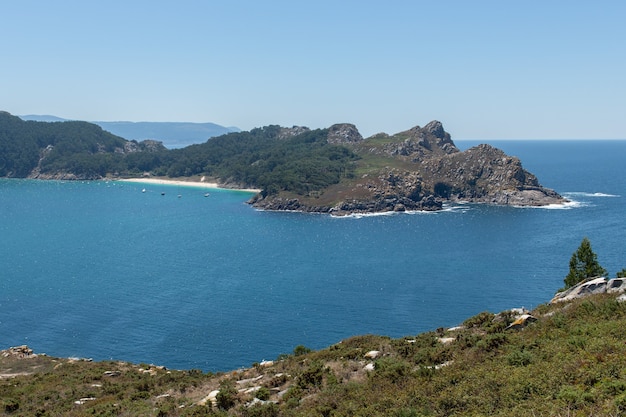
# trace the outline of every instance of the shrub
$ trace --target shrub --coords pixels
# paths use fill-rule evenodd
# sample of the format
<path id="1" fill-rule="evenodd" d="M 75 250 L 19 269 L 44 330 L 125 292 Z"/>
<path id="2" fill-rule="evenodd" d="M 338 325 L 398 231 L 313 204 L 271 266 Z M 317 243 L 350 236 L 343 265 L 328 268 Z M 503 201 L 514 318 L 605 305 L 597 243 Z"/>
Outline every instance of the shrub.
<path id="1" fill-rule="evenodd" d="M 216 401 L 218 408 L 223 410 L 227 410 L 234 406 L 236 401 L 237 394 L 237 390 L 233 381 L 229 379 L 224 379 L 226 380 L 221 381 L 219 387 L 219 391 L 216 397 Z"/>
<path id="2" fill-rule="evenodd" d="M 592 393 L 588 392 L 576 387 L 566 386 L 561 388 L 560 392 L 558 393 L 557 398 L 567 403 L 569 407 L 579 408 L 583 406 L 587 403 L 591 403 L 595 402 L 595 397 Z"/>
<path id="3" fill-rule="evenodd" d="M 19 403 L 17 400 L 11 399 L 5 399 L 3 402 L 4 409 L 6 413 L 11 413 L 18 410 L 19 408 Z"/>
<path id="4" fill-rule="evenodd" d="M 502 333 L 495 333 L 493 334 L 488 334 L 481 340 L 476 343 L 476 346 L 486 351 L 492 351 L 496 349 L 500 346 L 506 343 L 507 339 L 506 335 Z"/>
<path id="5" fill-rule="evenodd" d="M 614 403 L 616 408 L 621 412 L 626 412 L 626 393 L 618 396 L 614 399 Z"/>
<path id="6" fill-rule="evenodd" d="M 257 391 L 255 397 L 259 399 L 260 400 L 266 401 L 267 400 L 270 398 L 270 393 L 269 389 L 265 387 L 262 387 L 258 390 Z"/>
<path id="7" fill-rule="evenodd" d="M 298 379 L 298 385 L 303 389 L 310 387 L 321 387 L 325 370 L 322 362 L 318 361 L 313 361 L 300 375 Z"/>
<path id="8" fill-rule="evenodd" d="M 302 345 L 299 345 L 294 348 L 294 356 L 301 356 L 303 355 L 311 352 L 311 349 L 308 348 Z"/>
<path id="9" fill-rule="evenodd" d="M 245 417 L 275 417 L 279 416 L 279 409 L 277 405 L 273 403 L 268 403 L 264 404 L 258 404 L 244 410 L 242 415 Z"/>
<path id="10" fill-rule="evenodd" d="M 532 353 L 525 350 L 517 350 L 507 355 L 507 360 L 509 365 L 514 366 L 525 366 L 529 365 L 532 361 L 533 357 Z"/>
<path id="11" fill-rule="evenodd" d="M 388 357 L 376 361 L 374 367 L 376 376 L 382 378 L 386 379 L 394 383 L 405 377 L 409 375 L 410 371 L 408 364 L 404 361 L 399 359 Z"/>

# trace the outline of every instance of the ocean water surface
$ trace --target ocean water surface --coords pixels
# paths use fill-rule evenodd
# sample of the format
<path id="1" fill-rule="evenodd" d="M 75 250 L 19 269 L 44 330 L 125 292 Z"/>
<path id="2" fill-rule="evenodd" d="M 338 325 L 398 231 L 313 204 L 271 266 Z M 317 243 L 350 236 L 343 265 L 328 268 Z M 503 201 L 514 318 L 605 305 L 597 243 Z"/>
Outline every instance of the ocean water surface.
<path id="1" fill-rule="evenodd" d="M 574 203 L 560 208 L 517 208 L 467 204 L 452 206 L 441 212 L 335 218 L 325 215 L 258 211 L 245 204 L 251 193 L 215 189 L 205 198 L 206 189 L 118 182 L 67 182 L 0 179 L 0 348 L 24 344 L 53 356 L 75 356 L 160 364 L 171 368 L 222 371 L 245 366 L 291 352 L 297 344 L 319 349 L 354 335 L 373 333 L 398 337 L 454 325 L 483 310 L 495 312 L 521 306 L 531 308 L 548 301 L 563 284 L 570 257 L 585 236 L 589 238 L 601 264 L 613 275 L 626 266 L 626 177 L 623 172 L 626 141 L 490 141 L 510 155 L 519 156 L 525 168 L 537 175 L 541 183 L 570 198 Z M 480 142 L 458 141 L 462 150 Z"/>

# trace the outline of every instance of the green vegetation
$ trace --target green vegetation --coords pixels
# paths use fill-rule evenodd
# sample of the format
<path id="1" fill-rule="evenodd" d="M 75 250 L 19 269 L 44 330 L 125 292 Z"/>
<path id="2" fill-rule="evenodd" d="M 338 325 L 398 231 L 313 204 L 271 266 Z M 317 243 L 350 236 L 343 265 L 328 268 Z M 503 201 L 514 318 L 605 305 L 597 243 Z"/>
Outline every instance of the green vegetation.
<path id="1" fill-rule="evenodd" d="M 280 360 L 233 372 L 213 375 L 195 371 L 175 371 L 147 365 L 132 365 L 119 362 L 88 362 L 46 357 L 20 358 L 0 356 L 0 373 L 23 374 L 0 378 L 0 415 L 15 416 L 54 415 L 245 416 L 453 416 L 624 415 L 626 408 L 626 303 L 616 301 L 615 296 L 604 294 L 552 305 L 541 305 L 531 313 L 539 320 L 519 330 L 506 329 L 516 316 L 512 311 L 496 314 L 483 312 L 466 320 L 461 328 L 449 330 L 442 329 L 397 339 L 372 335 L 352 337 L 318 352 L 299 347 L 290 355 L 282 355 Z M 213 400 L 206 401 L 209 392 L 220 390 Z"/>
<path id="2" fill-rule="evenodd" d="M 174 162 L 153 169 L 160 171 L 171 177 L 203 175 L 219 178 L 228 183 L 234 183 L 247 187 L 262 188 L 264 194 L 272 194 L 282 191 L 289 191 L 301 195 L 320 190 L 331 184 L 336 184 L 343 178 L 353 175 L 353 163 L 358 157 L 345 146 L 331 145 L 327 142 L 327 129 L 308 131 L 292 137 L 282 138 L 280 134 L 282 128 L 278 126 L 269 126 L 255 129 L 249 132 L 231 133 L 208 141 L 204 144 L 191 146 L 186 148 L 170 151 Z"/>
<path id="3" fill-rule="evenodd" d="M 111 169 L 115 169 L 121 158 L 115 154 L 115 149 L 122 149 L 127 141 L 104 131 L 96 125 L 84 122 L 47 123 L 28 121 L 24 121 L 5 112 L 0 112 L 0 176 L 19 177 L 24 177 L 28 175 L 38 166 L 40 158 L 46 156 L 42 160 L 42 172 L 48 172 L 57 171 L 88 175 L 106 173 Z"/>
<path id="4" fill-rule="evenodd" d="M 254 129 L 249 132 L 233 133 L 209 140 L 205 143 L 180 149 L 168 150 L 153 143 L 129 141 L 106 132 L 96 125 L 84 122 L 65 122 L 47 123 L 30 121 L 26 122 L 5 112 L 0 112 L 0 177 L 27 177 L 36 171 L 43 176 L 67 173 L 86 179 L 96 179 L 108 176 L 136 176 L 148 171 L 156 176 L 183 177 L 203 175 L 218 179 L 222 182 L 248 188 L 262 188 L 264 196 L 284 191 L 306 196 L 354 175 L 354 162 L 359 158 L 347 147 L 329 144 L 327 140 L 328 130 L 324 129 L 299 131 L 295 134 L 283 134 L 284 129 L 278 126 L 270 126 Z"/>
<path id="5" fill-rule="evenodd" d="M 569 264 L 570 271 L 564 280 L 566 287 L 564 288 L 569 288 L 574 286 L 588 278 L 606 276 L 608 272 L 597 262 L 597 256 L 593 251 L 589 239 L 584 237 L 579 247 L 574 253 L 571 258 Z"/>

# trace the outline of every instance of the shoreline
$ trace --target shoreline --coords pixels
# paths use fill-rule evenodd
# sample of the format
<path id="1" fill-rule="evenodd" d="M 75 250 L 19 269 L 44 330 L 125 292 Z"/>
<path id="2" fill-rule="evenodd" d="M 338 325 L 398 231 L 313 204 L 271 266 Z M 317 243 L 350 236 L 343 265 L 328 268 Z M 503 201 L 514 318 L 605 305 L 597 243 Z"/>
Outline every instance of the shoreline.
<path id="1" fill-rule="evenodd" d="M 216 189 L 254 193 L 258 193 L 263 190 L 257 189 L 246 189 L 230 188 L 220 187 L 218 183 L 213 182 L 195 181 L 188 181 L 157 178 L 126 178 L 124 179 L 118 179 L 112 180 L 118 182 L 124 182 L 141 183 L 155 185 L 171 185 L 191 187 L 201 188 Z"/>

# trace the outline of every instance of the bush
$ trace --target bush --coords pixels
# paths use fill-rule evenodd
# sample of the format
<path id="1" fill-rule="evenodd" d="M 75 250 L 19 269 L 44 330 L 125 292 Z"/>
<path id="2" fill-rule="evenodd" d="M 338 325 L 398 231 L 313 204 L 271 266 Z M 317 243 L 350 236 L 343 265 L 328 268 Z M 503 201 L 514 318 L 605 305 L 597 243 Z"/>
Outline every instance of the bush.
<path id="1" fill-rule="evenodd" d="M 298 386 L 304 389 L 311 387 L 321 387 L 322 385 L 325 370 L 322 362 L 317 361 L 313 361 L 300 375 L 298 381 Z"/>
<path id="2" fill-rule="evenodd" d="M 486 351 L 492 351 L 496 349 L 507 342 L 507 338 L 506 334 L 502 333 L 496 333 L 492 334 L 488 334 L 481 340 L 476 343 L 476 346 Z"/>
<path id="3" fill-rule="evenodd" d="M 5 399 L 3 402 L 4 409 L 6 413 L 11 413 L 18 410 L 19 408 L 19 402 L 13 399 Z"/>
<path id="4" fill-rule="evenodd" d="M 237 394 L 237 390 L 233 381 L 229 379 L 221 381 L 219 387 L 219 391 L 216 397 L 217 407 L 223 410 L 227 410 L 231 408 L 235 405 Z"/>
<path id="5" fill-rule="evenodd" d="M 390 358 L 383 358 L 375 362 L 374 367 L 376 376 L 381 378 L 386 379 L 394 383 L 407 376 L 410 374 L 410 370 L 409 365 L 404 361 L 399 359 L 388 357 Z"/>
<path id="6" fill-rule="evenodd" d="M 532 353 L 525 350 L 518 350 L 510 353 L 507 357 L 508 364 L 512 366 L 525 366 L 529 365 L 532 361 L 533 357 Z"/>
<path id="7" fill-rule="evenodd" d="M 585 391 L 576 387 L 567 386 L 561 388 L 560 392 L 558 393 L 557 398 L 567 403 L 569 407 L 579 408 L 583 406 L 587 403 L 591 403 L 595 402 L 595 398 L 593 394 Z"/>
<path id="8" fill-rule="evenodd" d="M 302 345 L 299 345 L 294 348 L 294 356 L 301 356 L 303 355 L 311 352 L 311 349 L 308 348 Z"/>
<path id="9" fill-rule="evenodd" d="M 256 392 L 255 397 L 259 399 L 259 400 L 266 401 L 270 398 L 270 393 L 269 389 L 265 387 L 262 387 Z"/>
<path id="10" fill-rule="evenodd" d="M 255 405 L 249 408 L 244 410 L 243 415 L 245 417 L 275 417 L 279 416 L 279 409 L 277 405 L 273 403 L 268 403 L 262 404 Z"/>

